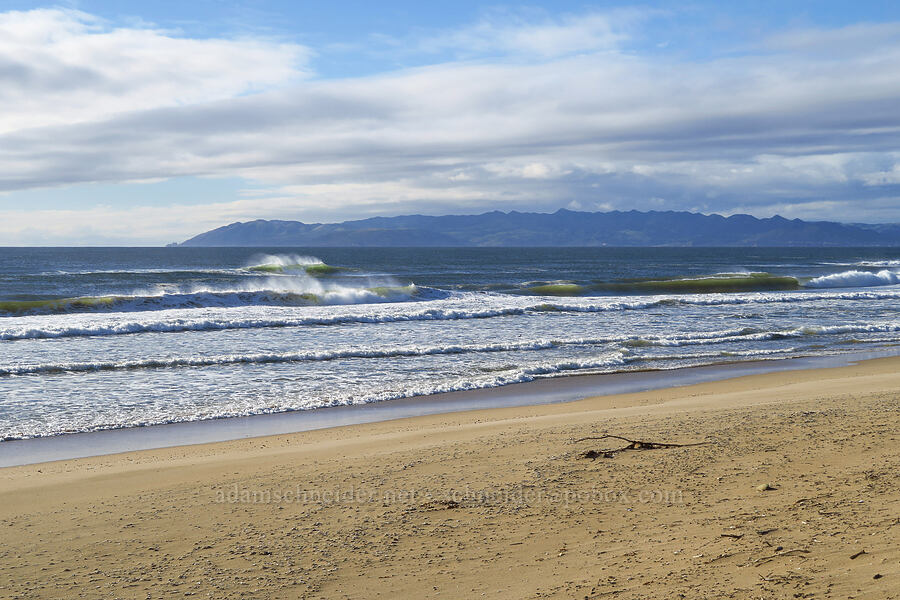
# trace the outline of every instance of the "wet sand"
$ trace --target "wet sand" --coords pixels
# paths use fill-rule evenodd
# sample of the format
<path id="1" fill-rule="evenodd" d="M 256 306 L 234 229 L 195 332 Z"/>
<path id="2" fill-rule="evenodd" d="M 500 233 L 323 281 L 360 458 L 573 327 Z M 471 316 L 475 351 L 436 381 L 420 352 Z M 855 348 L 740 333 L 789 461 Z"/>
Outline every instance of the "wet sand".
<path id="1" fill-rule="evenodd" d="M 839 368 L 772 373 L 688 386 L 553 404 L 442 414 L 236 441 L 160 449 L 0 469 L 0 587 L 3 597 L 22 598 L 375 598 L 900 598 L 900 433 L 900 358 L 885 358 Z M 602 453 L 626 445 L 618 440 L 575 440 L 609 433 L 640 440 L 702 445 Z M 582 458 L 587 450 L 601 451 L 597 459 Z"/>

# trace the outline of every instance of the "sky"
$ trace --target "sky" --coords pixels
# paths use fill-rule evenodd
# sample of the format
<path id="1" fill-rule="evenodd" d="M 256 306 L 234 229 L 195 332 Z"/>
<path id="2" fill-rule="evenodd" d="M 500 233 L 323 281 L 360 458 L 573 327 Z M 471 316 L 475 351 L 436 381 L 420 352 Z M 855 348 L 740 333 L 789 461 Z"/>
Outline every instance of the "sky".
<path id="1" fill-rule="evenodd" d="M 237 221 L 276 219 L 324 222 L 404 214 L 471 214 L 495 210 L 676 210 L 871 223 L 900 222 L 900 3 L 804 1 L 540 2 L 504 4 L 477 2 L 197 0 L 35 2 L 0 0 L 0 246 L 161 245 Z"/>

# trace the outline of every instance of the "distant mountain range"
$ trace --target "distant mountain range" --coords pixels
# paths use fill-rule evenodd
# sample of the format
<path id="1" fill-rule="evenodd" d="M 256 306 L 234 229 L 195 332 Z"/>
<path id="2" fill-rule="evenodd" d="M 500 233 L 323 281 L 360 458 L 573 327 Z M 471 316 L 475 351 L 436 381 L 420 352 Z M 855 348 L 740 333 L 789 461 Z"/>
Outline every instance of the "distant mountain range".
<path id="1" fill-rule="evenodd" d="M 779 216 L 761 219 L 741 214 L 728 217 L 687 212 L 659 211 L 643 212 L 635 211 L 583 212 L 561 209 L 554 213 L 490 212 L 478 215 L 378 217 L 332 224 L 306 224 L 298 221 L 266 220 L 233 223 L 198 235 L 176 246 L 309 247 L 406 247 L 429 246 L 463 247 L 606 246 L 900 246 L 900 224 L 843 224 L 838 222 L 789 220 Z"/>

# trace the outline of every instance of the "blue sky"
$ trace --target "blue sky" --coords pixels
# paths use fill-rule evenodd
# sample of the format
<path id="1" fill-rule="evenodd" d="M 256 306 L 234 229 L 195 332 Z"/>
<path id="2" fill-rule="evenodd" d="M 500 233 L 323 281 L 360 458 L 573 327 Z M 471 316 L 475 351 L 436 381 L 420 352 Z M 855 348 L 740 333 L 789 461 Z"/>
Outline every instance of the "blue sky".
<path id="1" fill-rule="evenodd" d="M 890 2 L 533 2 L 525 4 L 374 2 L 195 1 L 139 3 L 119 1 L 0 2 L 0 243 L 8 245 L 141 245 L 173 242 L 233 221 L 272 218 L 325 222 L 379 215 L 472 213 L 490 210 L 684 210 L 872 222 L 900 222 L 900 9 Z"/>

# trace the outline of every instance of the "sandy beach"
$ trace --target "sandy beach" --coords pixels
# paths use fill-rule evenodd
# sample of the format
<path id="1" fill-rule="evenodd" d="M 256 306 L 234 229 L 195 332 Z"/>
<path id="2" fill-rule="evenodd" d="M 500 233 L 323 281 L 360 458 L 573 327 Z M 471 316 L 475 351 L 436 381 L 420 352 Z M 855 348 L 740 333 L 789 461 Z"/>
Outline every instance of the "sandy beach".
<path id="1" fill-rule="evenodd" d="M 900 497 L 895 476 L 900 468 L 900 358 L 887 358 L 840 368 L 773 373 L 647 392 L 593 398 L 569 403 L 454 413 L 229 442 L 153 450 L 0 469 L 0 596 L 7 598 L 480 598 L 900 598 Z M 607 435 L 651 442 L 698 445 L 613 451 L 628 444 L 616 439 L 576 440 Z"/>

